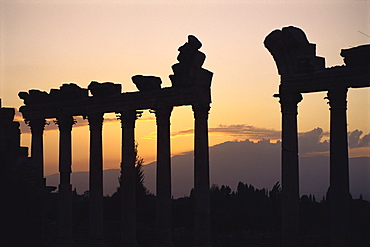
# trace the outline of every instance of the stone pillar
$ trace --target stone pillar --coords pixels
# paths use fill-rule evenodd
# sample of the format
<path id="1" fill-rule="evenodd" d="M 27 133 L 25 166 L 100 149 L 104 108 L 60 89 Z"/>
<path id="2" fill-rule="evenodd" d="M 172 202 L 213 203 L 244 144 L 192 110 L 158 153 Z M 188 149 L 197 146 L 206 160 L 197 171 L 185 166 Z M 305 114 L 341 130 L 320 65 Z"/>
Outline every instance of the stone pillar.
<path id="1" fill-rule="evenodd" d="M 103 208 L 103 165 L 102 142 L 102 135 L 103 113 L 96 113 L 92 114 L 88 114 L 88 118 L 90 130 L 90 161 L 89 184 L 89 241 L 90 245 L 95 246 L 103 246 L 104 244 L 103 231 L 104 233 Z"/>
<path id="2" fill-rule="evenodd" d="M 173 246 L 172 239 L 172 202 L 171 198 L 172 194 L 171 189 L 171 158 L 170 135 L 170 118 L 173 107 L 169 106 L 170 107 L 163 107 L 157 108 L 155 112 L 156 116 L 157 130 L 157 164 L 156 185 L 157 207 L 157 234 L 158 246 Z"/>
<path id="3" fill-rule="evenodd" d="M 31 156 L 35 166 L 37 169 L 38 177 L 40 178 L 39 182 L 41 187 L 46 185 L 44 175 L 44 163 L 43 142 L 43 137 L 44 127 L 46 123 L 45 119 L 43 118 L 33 118 L 26 121 L 27 123 L 30 127 L 32 136 L 31 137 Z"/>
<path id="4" fill-rule="evenodd" d="M 136 184 L 135 161 L 135 139 L 134 135 L 135 121 L 140 113 L 132 109 L 126 109 L 121 112 L 120 118 L 122 127 L 122 152 L 121 175 L 121 180 L 120 184 L 121 192 L 121 219 L 122 223 L 121 246 L 128 247 L 137 247 L 136 234 Z"/>
<path id="5" fill-rule="evenodd" d="M 279 94 L 280 100 L 282 116 L 282 169 L 281 171 L 282 175 L 281 179 L 282 185 L 282 246 L 287 247 L 299 247 L 299 171 L 298 148 L 297 125 L 297 105 L 302 99 L 301 93 L 292 93 L 290 94 Z"/>
<path id="6" fill-rule="evenodd" d="M 71 136 L 72 126 L 75 122 L 72 116 L 61 116 L 57 118 L 56 124 L 58 125 L 59 129 L 60 136 L 59 141 L 59 164 L 60 180 L 58 196 L 58 238 L 59 246 L 72 246 L 73 241 L 72 232 L 72 187 L 70 182 L 71 166 L 72 161 L 71 152 Z"/>
<path id="7" fill-rule="evenodd" d="M 43 147 L 44 149 L 43 138 L 44 128 L 46 123 L 45 119 L 41 117 L 42 118 L 37 118 L 27 119 L 26 122 L 30 127 L 31 131 L 31 153 L 32 161 L 34 166 L 37 170 L 37 186 L 38 193 L 42 193 L 45 188 L 46 184 L 46 180 L 44 177 L 44 152 Z M 45 202 L 44 198 L 37 198 L 38 204 L 37 208 L 34 209 L 33 214 L 39 214 L 39 221 L 35 222 L 34 227 L 40 229 L 40 243 L 45 240 L 45 233 L 44 224 L 45 214 L 44 216 L 45 208 Z"/>
<path id="8" fill-rule="evenodd" d="M 350 220 L 350 205 L 349 176 L 348 153 L 347 124 L 346 114 L 347 106 L 346 96 L 347 94 L 347 87 L 328 90 L 328 96 L 330 108 L 330 181 L 329 196 L 328 200 L 330 204 L 331 232 L 331 246 L 340 247 L 350 246 L 348 233 Z"/>
<path id="9" fill-rule="evenodd" d="M 209 104 L 198 104 L 192 106 L 195 119 L 194 162 L 194 213 L 194 236 L 195 246 L 201 246 L 203 247 L 211 245 L 210 220 L 210 195 L 209 164 L 209 155 L 208 132 L 208 113 L 210 108 Z"/>

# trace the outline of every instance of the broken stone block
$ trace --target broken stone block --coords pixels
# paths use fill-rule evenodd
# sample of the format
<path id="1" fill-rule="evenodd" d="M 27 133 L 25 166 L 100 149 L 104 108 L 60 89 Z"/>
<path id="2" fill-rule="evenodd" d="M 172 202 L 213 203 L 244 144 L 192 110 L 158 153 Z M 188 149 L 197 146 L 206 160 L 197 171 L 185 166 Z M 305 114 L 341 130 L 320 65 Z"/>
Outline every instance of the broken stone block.
<path id="1" fill-rule="evenodd" d="M 136 75 L 131 78 L 134 84 L 135 84 L 139 91 L 144 92 L 148 92 L 158 90 L 162 89 L 161 88 L 161 84 L 162 82 L 160 77 L 152 76 L 151 76 Z"/>

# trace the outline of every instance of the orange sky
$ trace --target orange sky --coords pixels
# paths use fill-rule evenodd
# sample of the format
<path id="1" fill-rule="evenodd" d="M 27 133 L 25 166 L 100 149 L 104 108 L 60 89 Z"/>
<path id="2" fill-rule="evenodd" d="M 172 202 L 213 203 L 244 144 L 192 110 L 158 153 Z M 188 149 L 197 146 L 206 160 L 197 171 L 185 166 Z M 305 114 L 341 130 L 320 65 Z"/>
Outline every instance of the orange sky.
<path id="1" fill-rule="evenodd" d="M 302 28 L 306 33 L 309 41 L 317 45 L 317 55 L 325 57 L 327 67 L 343 64 L 339 49 L 370 43 L 370 1 L 341 0 L 317 1 L 232 1 L 228 0 L 200 1 L 142 1 L 94 0 L 90 1 L 54 0 L 4 1 L 0 1 L 0 71 L 0 95 L 4 106 L 19 107 L 23 102 L 17 97 L 18 91 L 26 91 L 32 88 L 48 91 L 52 88 L 58 88 L 62 83 L 73 82 L 85 88 L 92 80 L 122 83 L 124 92 L 137 90 L 130 79 L 134 74 L 156 75 L 162 78 L 163 86 L 170 86 L 171 65 L 177 62 L 177 48 L 185 42 L 188 34 L 195 34 L 203 43 L 202 50 L 207 56 L 204 68 L 214 72 L 212 88 L 213 100 L 209 121 L 210 128 L 217 128 L 221 125 L 229 131 L 210 132 L 210 144 L 214 145 L 228 140 L 254 138 L 252 134 L 257 129 L 280 131 L 280 108 L 278 100 L 271 96 L 278 91 L 279 79 L 274 61 L 263 45 L 263 40 L 272 30 L 292 25 Z M 310 95 L 304 95 L 304 99 L 299 105 L 299 131 L 303 132 L 318 127 L 329 130 L 329 112 L 325 92 Z M 348 99 L 348 131 L 361 130 L 366 134 L 370 132 L 369 89 L 349 90 Z M 175 108 L 172 117 L 172 154 L 192 150 L 193 141 L 190 130 L 194 127 L 191 107 Z M 147 111 L 137 123 L 136 133 L 140 155 L 148 162 L 155 160 L 155 122 L 152 114 Z M 104 168 L 118 168 L 120 159 L 120 127 L 118 122 L 110 122 L 104 125 Z M 88 170 L 88 130 L 85 126 L 73 129 L 73 171 Z M 45 152 L 46 174 L 56 173 L 57 169 L 58 132 L 51 130 L 45 133 Z M 22 135 L 22 144 L 29 147 L 29 134 Z M 247 126 L 253 126 L 252 130 L 246 132 Z"/>

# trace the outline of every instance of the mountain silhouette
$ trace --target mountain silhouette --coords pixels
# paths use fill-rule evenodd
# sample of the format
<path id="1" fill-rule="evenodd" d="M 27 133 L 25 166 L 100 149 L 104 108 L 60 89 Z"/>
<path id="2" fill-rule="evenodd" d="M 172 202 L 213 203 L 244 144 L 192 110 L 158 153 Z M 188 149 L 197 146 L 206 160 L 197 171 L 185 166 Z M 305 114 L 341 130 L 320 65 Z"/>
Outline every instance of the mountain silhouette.
<path id="1" fill-rule="evenodd" d="M 272 143 L 268 140 L 263 140 L 256 142 L 247 140 L 239 141 L 227 142 L 210 147 L 210 170 L 211 184 L 224 185 L 228 185 L 231 189 L 235 190 L 239 181 L 244 183 L 251 184 L 257 188 L 266 188 L 271 189 L 276 182 L 280 180 L 280 142 Z M 300 160 L 300 187 L 301 195 L 308 194 L 314 194 L 318 200 L 325 195 L 329 185 L 329 157 L 327 153 L 312 153 L 308 156 L 301 155 Z M 188 152 L 181 155 L 174 155 L 171 160 L 172 166 L 172 191 L 174 198 L 188 196 L 193 185 L 193 152 Z M 370 200 L 370 157 L 358 157 L 356 158 L 350 158 L 350 187 L 353 198 L 358 198 L 361 194 L 364 199 Z M 119 169 L 104 170 L 104 195 L 110 195 L 115 191 L 118 186 Z M 88 189 L 88 172 L 72 172 L 72 179 L 73 188 L 76 188 L 78 193 L 82 193 Z M 142 167 L 145 175 L 145 185 L 151 193 L 155 193 L 155 176 L 156 162 L 151 163 Z M 47 177 L 47 184 L 56 186 L 59 182 L 59 174 L 54 174 Z"/>

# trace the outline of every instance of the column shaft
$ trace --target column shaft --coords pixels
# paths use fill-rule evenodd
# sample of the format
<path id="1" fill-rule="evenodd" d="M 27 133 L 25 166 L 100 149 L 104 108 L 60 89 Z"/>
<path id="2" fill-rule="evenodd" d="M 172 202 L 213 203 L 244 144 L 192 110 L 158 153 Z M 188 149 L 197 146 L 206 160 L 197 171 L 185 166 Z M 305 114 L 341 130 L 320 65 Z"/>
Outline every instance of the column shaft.
<path id="1" fill-rule="evenodd" d="M 301 94 L 297 93 L 295 94 L 288 94 L 280 95 L 280 100 L 282 115 L 282 179 L 282 242 L 284 247 L 299 247 L 299 167 L 298 152 L 297 119 L 297 105 L 302 99 Z"/>
<path id="2" fill-rule="evenodd" d="M 45 123 L 46 123 L 44 118 L 39 118 L 37 119 L 32 119 L 28 121 L 28 123 L 31 128 L 31 154 L 32 160 L 37 168 L 38 177 L 40 178 L 39 183 L 40 181 L 40 185 L 45 186 L 44 171 L 44 163 L 43 142 L 43 135 Z"/>
<path id="3" fill-rule="evenodd" d="M 121 190 L 121 217 L 122 223 L 121 246 L 129 247 L 133 247 L 137 246 L 136 235 L 136 185 L 135 162 L 135 139 L 134 134 L 135 122 L 137 115 L 136 110 L 127 109 L 121 112 L 122 134 L 122 152 L 121 175 L 121 182 L 120 186 Z"/>
<path id="4" fill-rule="evenodd" d="M 195 137 L 194 144 L 195 148 L 194 153 L 194 203 L 194 225 L 194 234 L 195 246 L 211 246 L 210 220 L 210 194 L 209 187 L 210 189 L 209 170 L 209 155 L 208 132 L 208 112 L 210 108 L 208 104 L 200 105 L 193 105 L 193 108 L 195 120 Z"/>
<path id="5" fill-rule="evenodd" d="M 98 246 L 103 246 L 104 244 L 103 231 L 104 233 L 103 206 L 103 165 L 102 142 L 102 135 L 103 113 L 99 113 L 97 114 L 92 114 L 88 115 L 88 119 L 90 128 L 90 161 L 89 184 L 89 241 L 91 245 Z"/>
<path id="6" fill-rule="evenodd" d="M 30 126 L 31 130 L 31 154 L 32 160 L 37 170 L 37 186 L 40 191 L 44 189 L 46 185 L 46 180 L 44 177 L 44 153 L 43 146 L 44 148 L 43 139 L 44 127 L 46 123 L 45 118 L 33 118 L 30 120 L 26 120 L 26 123 Z M 45 228 L 44 224 L 45 216 L 45 199 L 39 201 L 39 207 L 35 208 L 33 213 L 39 214 L 39 218 L 37 224 L 35 221 L 34 227 L 38 228 L 39 226 L 40 232 L 39 236 L 41 240 L 40 243 L 45 240 Z"/>
<path id="7" fill-rule="evenodd" d="M 59 222 L 58 227 L 59 242 L 59 246 L 71 246 L 73 241 L 72 232 L 72 187 L 70 182 L 71 166 L 72 161 L 71 152 L 71 137 L 72 125 L 74 124 L 74 120 L 72 116 L 62 116 L 57 118 L 56 124 L 57 123 L 60 131 L 59 146 L 59 165 L 60 179 L 58 201 L 58 218 Z"/>
<path id="8" fill-rule="evenodd" d="M 346 97 L 347 93 L 347 88 L 341 88 L 337 89 L 328 90 L 328 96 L 330 107 L 330 184 L 329 195 L 331 226 L 331 246 L 340 247 L 350 246 L 348 233 L 350 220 L 350 205 L 349 178 L 348 150 L 347 127 L 346 111 L 347 107 Z"/>
<path id="9" fill-rule="evenodd" d="M 172 203 L 171 198 L 172 194 L 171 189 L 171 162 L 170 127 L 170 116 L 172 111 L 172 107 L 162 107 L 156 109 L 157 135 L 157 174 L 156 178 L 157 212 L 157 237 L 159 246 L 173 246 L 172 239 Z"/>

